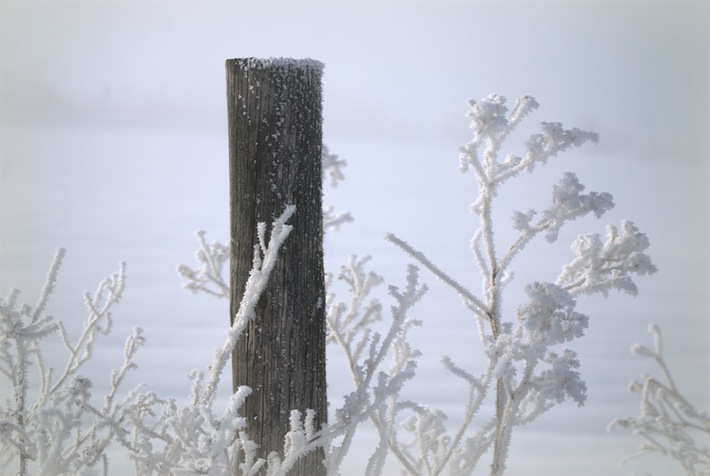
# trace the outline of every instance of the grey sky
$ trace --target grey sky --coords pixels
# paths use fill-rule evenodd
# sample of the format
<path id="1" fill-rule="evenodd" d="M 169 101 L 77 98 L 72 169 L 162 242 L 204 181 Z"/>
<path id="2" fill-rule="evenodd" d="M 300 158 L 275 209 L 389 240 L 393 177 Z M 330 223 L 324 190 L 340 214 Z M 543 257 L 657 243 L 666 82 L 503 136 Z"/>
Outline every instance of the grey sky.
<path id="1" fill-rule="evenodd" d="M 139 126 L 224 127 L 223 59 L 247 56 L 313 57 L 326 63 L 325 90 L 326 131 L 335 134 L 450 134 L 461 127 L 462 98 L 479 97 L 494 91 L 516 96 L 530 92 L 547 105 L 552 118 L 573 103 L 590 127 L 610 129 L 602 132 L 607 147 L 641 131 L 647 136 L 673 136 L 667 125 L 693 130 L 693 122 L 707 120 L 708 92 L 708 8 L 706 2 L 499 2 L 334 2 L 59 2 L 2 2 L 0 43 L 2 49 L 1 116 L 4 123 L 20 120 L 74 121 Z M 659 114 L 680 119 L 670 124 Z"/>

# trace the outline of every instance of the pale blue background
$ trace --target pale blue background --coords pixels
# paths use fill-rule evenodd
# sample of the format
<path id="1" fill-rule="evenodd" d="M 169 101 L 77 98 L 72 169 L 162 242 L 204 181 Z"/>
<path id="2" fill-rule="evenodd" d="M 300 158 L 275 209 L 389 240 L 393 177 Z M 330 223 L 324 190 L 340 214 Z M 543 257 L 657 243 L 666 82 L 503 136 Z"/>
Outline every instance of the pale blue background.
<path id="1" fill-rule="evenodd" d="M 177 263 L 194 264 L 195 229 L 206 228 L 208 240 L 228 240 L 228 194 L 224 59 L 236 57 L 311 57 L 324 62 L 324 137 L 332 152 L 347 160 L 346 181 L 324 197 L 340 211 L 350 210 L 357 220 L 326 239 L 328 270 L 335 270 L 351 254 L 373 254 L 373 268 L 393 284 L 402 284 L 409 259 L 382 238 L 387 231 L 400 235 L 473 290 L 479 290 L 475 266 L 467 247 L 474 225 L 467 208 L 476 195 L 474 177 L 457 173 L 457 147 L 469 140 L 465 100 L 496 92 L 514 99 L 530 92 L 541 105 L 509 146 L 514 153 L 539 121 L 555 121 L 600 132 L 601 144 L 566 153 L 535 173 L 512 181 L 502 192 L 498 217 L 500 246 L 513 236 L 507 220 L 513 210 L 545 205 L 550 187 L 565 170 L 575 171 L 588 189 L 613 193 L 617 207 L 601 220 L 584 219 L 564 229 L 556 246 L 536 242 L 521 256 L 508 305 L 513 310 L 523 285 L 531 280 L 551 280 L 572 255 L 567 248 L 578 233 L 604 230 L 605 224 L 631 218 L 651 239 L 650 253 L 660 273 L 639 280 L 639 298 L 619 295 L 580 302 L 579 310 L 592 316 L 588 335 L 571 346 L 579 353 L 590 394 L 586 406 L 564 405 L 514 434 L 509 465 L 511 475 L 673 474 L 674 466 L 653 457 L 621 468 L 616 463 L 640 443 L 620 430 L 608 436 L 604 428 L 613 417 L 636 413 L 637 399 L 627 393 L 627 382 L 654 367 L 629 353 L 630 344 L 649 341 L 647 325 L 654 321 L 663 327 L 667 352 L 678 383 L 699 407 L 708 409 L 709 276 L 708 196 L 710 12 L 707 2 L 331 2 L 2 2 L 0 15 L 0 293 L 16 286 L 33 303 L 57 245 L 69 250 L 50 312 L 77 332 L 83 317 L 81 293 L 127 260 L 128 288 L 116 311 L 114 331 L 86 374 L 94 377 L 98 396 L 105 387 L 107 369 L 120 365 L 123 342 L 133 326 L 143 326 L 148 341 L 131 384 L 141 382 L 165 395 L 188 395 L 187 371 L 208 364 L 228 321 L 227 303 L 185 293 L 174 270 Z M 449 412 L 454 422 L 463 394 L 437 363 L 445 352 L 473 370 L 482 364 L 475 328 L 456 297 L 427 273 L 421 274 L 432 290 L 415 312 L 425 325 L 413 333 L 414 345 L 424 352 L 419 379 L 408 387 L 408 396 Z M 328 357 L 331 401 L 350 391 L 343 361 L 334 353 Z M 371 434 L 364 433 L 347 468 L 359 475 Z"/>

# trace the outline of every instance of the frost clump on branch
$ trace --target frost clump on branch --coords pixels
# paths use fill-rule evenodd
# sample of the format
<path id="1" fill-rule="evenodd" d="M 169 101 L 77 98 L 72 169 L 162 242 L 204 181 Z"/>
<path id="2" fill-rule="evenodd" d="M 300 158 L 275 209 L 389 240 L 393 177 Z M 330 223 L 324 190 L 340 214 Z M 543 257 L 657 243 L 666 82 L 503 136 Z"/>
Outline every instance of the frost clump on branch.
<path id="1" fill-rule="evenodd" d="M 608 225 L 606 239 L 603 243 L 599 234 L 580 235 L 571 247 L 576 257 L 570 264 L 565 266 L 557 280 L 556 284 L 578 295 L 600 293 L 606 297 L 611 289 L 616 289 L 637 296 L 638 290 L 630 274 L 646 275 L 655 273 L 656 269 L 644 251 L 649 245 L 649 239 L 630 221 L 622 221 L 620 232 L 614 225 Z"/>
<path id="2" fill-rule="evenodd" d="M 503 291 L 513 278 L 510 266 L 515 256 L 536 236 L 541 235 L 550 243 L 555 243 L 562 226 L 569 221 L 591 214 L 600 217 L 614 206 L 612 196 L 605 192 L 582 193 L 585 188 L 574 173 L 566 172 L 553 188 L 550 204 L 539 213 L 533 209 L 513 212 L 512 225 L 519 235 L 500 253 L 496 248 L 492 211 L 500 186 L 523 171 L 530 172 L 565 150 L 599 140 L 597 134 L 575 128 L 567 129 L 557 122 L 542 122 L 539 133 L 530 136 L 522 155 L 510 154 L 501 157 L 501 148 L 509 134 L 539 104 L 530 96 L 521 97 L 510 112 L 504 96 L 490 95 L 482 100 L 469 102 L 473 140 L 460 149 L 459 168 L 462 172 L 472 172 L 477 179 L 479 194 L 470 207 L 479 225 L 470 243 L 481 276 L 481 294 L 477 293 L 456 281 L 408 243 L 392 234 L 386 238 L 452 288 L 476 319 L 488 364 L 482 374 L 474 375 L 445 356 L 444 367 L 469 385 L 469 395 L 460 427 L 452 434 L 446 434 L 443 413 L 416 410 L 405 426 L 414 433 L 419 455 L 408 460 L 417 471 L 411 474 L 439 474 L 445 467 L 456 474 L 471 474 L 482 456 L 492 449 L 491 475 L 504 473 L 513 427 L 530 422 L 568 398 L 582 406 L 586 398 L 586 386 L 577 370 L 580 365 L 576 353 L 568 348 L 554 349 L 584 335 L 589 318 L 575 310 L 578 297 L 598 293 L 606 296 L 611 289 L 619 289 L 634 295 L 638 292 L 631 275 L 653 274 L 656 270 L 645 251 L 649 245 L 648 239 L 631 222 L 623 221 L 620 230 L 610 225 L 604 242 L 598 234 L 581 235 L 572 246 L 576 258 L 563 268 L 555 282 L 533 282 L 524 287 L 528 301 L 521 305 L 511 320 L 503 315 Z M 494 392 L 495 413 L 475 430 L 470 429 L 474 415 L 478 415 L 489 392 Z M 419 429 L 424 425 L 432 430 L 437 437 L 425 437 Z M 404 445 L 391 436 L 390 448 L 400 448 Z"/>

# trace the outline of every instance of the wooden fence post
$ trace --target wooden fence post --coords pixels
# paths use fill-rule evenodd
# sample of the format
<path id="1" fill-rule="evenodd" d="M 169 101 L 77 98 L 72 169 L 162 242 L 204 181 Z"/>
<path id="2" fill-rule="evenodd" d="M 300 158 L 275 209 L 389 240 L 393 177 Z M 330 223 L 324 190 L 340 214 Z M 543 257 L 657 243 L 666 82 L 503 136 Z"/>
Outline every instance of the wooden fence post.
<path id="1" fill-rule="evenodd" d="M 315 409 L 318 427 L 327 420 L 325 364 L 325 294 L 323 264 L 322 191 L 321 153 L 322 143 L 322 63 L 311 60 L 245 58 L 226 60 L 230 170 L 231 284 L 231 320 L 235 316 L 253 260 L 257 221 L 270 223 L 283 212 L 286 205 L 296 205 L 296 211 L 289 221 L 294 228 L 281 250 L 266 290 L 257 307 L 257 319 L 251 322 L 245 335 L 236 346 L 233 356 L 233 387 L 250 386 L 254 392 L 247 398 L 243 415 L 247 418 L 249 435 L 260 447 L 260 455 L 265 458 L 269 452 L 282 450 L 291 410 Z M 324 454 L 320 448 L 303 458 L 289 474 L 309 476 L 325 475 Z"/>

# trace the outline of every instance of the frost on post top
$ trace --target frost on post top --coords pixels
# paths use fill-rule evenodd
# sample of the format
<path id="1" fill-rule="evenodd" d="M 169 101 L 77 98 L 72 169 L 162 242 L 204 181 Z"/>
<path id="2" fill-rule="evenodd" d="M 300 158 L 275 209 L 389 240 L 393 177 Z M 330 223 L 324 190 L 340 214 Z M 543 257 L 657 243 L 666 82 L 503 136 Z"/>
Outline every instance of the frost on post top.
<path id="1" fill-rule="evenodd" d="M 325 65 L 322 62 L 308 58 L 304 59 L 280 58 L 238 58 L 227 61 L 240 62 L 245 70 L 252 69 L 266 69 L 274 67 L 281 67 L 297 69 L 314 69 L 321 73 Z"/>

